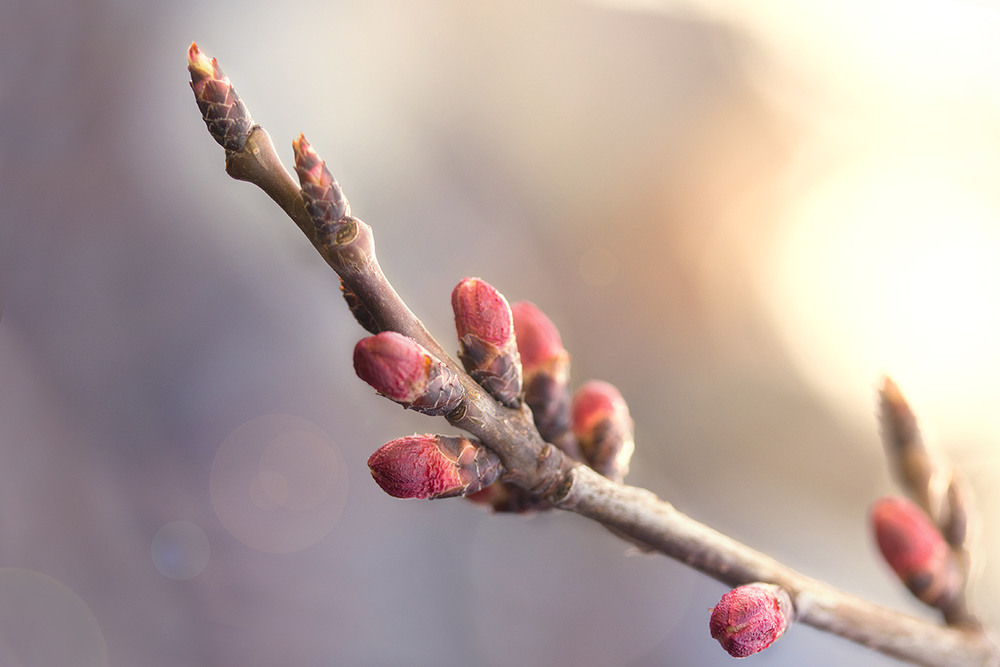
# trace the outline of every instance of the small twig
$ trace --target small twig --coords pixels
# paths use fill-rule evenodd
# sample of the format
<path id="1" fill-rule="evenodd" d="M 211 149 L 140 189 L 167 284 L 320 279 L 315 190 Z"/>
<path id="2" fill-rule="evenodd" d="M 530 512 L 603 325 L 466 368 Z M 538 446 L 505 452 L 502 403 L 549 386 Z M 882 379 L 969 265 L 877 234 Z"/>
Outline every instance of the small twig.
<path id="1" fill-rule="evenodd" d="M 253 125 L 239 141 L 232 141 L 232 126 L 225 125 L 226 170 L 232 177 L 258 185 L 287 213 L 342 280 L 353 307 L 364 311 L 369 330 L 398 332 L 416 341 L 457 375 L 465 396 L 445 417 L 453 425 L 471 433 L 499 458 L 505 472 L 503 478 L 556 507 L 593 519 L 623 537 L 671 557 L 732 587 L 761 581 L 776 584 L 787 591 L 793 603 L 796 620 L 914 664 L 942 666 L 1000 666 L 1000 651 L 978 627 L 945 627 L 870 603 L 800 574 L 769 557 L 682 514 L 647 490 L 610 481 L 542 439 L 525 404 L 510 409 L 497 402 L 450 357 L 392 288 L 377 261 L 371 227 L 350 215 L 346 202 L 321 225 L 307 211 L 310 203 L 278 157 L 265 130 Z M 189 58 L 196 95 L 214 68 L 217 88 L 224 90 L 226 99 L 242 106 L 222 72 L 192 45 Z M 304 163 L 297 166 L 300 176 L 320 160 L 300 137 L 295 146 Z M 210 128 L 230 118 L 232 104 L 210 118 L 201 105 Z M 322 185 L 343 196 L 331 178 Z M 911 430 L 897 439 L 913 439 Z"/>

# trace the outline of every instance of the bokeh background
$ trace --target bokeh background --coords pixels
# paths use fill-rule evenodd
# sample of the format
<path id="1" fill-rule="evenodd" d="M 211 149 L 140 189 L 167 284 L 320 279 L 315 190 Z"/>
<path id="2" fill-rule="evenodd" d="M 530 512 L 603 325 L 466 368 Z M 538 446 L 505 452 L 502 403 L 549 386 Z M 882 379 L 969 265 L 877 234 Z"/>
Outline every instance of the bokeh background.
<path id="1" fill-rule="evenodd" d="M 895 491 L 879 442 L 874 396 L 882 372 L 895 376 L 917 410 L 929 440 L 965 471 L 979 495 L 984 560 L 975 602 L 988 620 L 1000 623 L 1000 413 L 1000 13 L 992 5 L 956 0 L 385 1 L 5 0 L 0 12 L 0 664 L 35 666 L 729 665 L 732 661 L 707 634 L 708 613 L 725 588 L 665 557 L 639 555 L 599 527 L 573 515 L 492 516 L 465 501 L 405 502 L 386 497 L 369 478 L 365 460 L 378 445 L 402 434 L 449 429 L 376 397 L 351 371 L 351 349 L 364 332 L 350 319 L 331 273 L 288 219 L 260 192 L 223 174 L 223 152 L 206 134 L 187 83 L 185 52 L 192 39 L 220 61 L 255 116 L 290 160 L 290 141 L 301 131 L 328 161 L 360 216 L 374 227 L 385 272 L 431 330 L 452 347 L 449 290 L 465 275 L 483 276 L 513 300 L 532 299 L 556 321 L 573 356 L 575 379 L 600 378 L 616 383 L 629 401 L 638 430 L 631 482 L 649 487 L 683 511 L 809 574 L 873 600 L 931 618 L 889 575 L 873 550 L 865 515 L 872 500 Z M 880 666 L 897 663 L 806 627 L 794 627 L 755 665 Z"/>

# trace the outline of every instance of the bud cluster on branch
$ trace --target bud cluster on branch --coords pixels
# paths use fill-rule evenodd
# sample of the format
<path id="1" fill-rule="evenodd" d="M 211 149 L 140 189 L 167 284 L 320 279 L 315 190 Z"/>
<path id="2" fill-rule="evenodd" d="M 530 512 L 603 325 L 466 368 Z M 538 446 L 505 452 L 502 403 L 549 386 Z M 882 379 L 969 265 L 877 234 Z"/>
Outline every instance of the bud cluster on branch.
<path id="1" fill-rule="evenodd" d="M 570 390 L 570 359 L 555 325 L 532 302 L 512 303 L 479 277 L 461 280 L 451 294 L 457 337 L 457 361 L 432 337 L 391 286 L 376 259 L 372 228 L 352 215 L 347 198 L 321 158 L 301 134 L 292 143 L 297 179 L 283 166 L 267 133 L 254 121 L 217 63 L 192 43 L 187 55 L 192 88 L 210 134 L 226 149 L 226 172 L 258 186 L 293 220 L 341 280 L 341 292 L 356 320 L 372 335 L 360 340 L 353 351 L 357 375 L 387 399 L 426 415 L 442 417 L 468 435 L 416 435 L 395 439 L 376 450 L 367 461 L 375 482 L 390 495 L 403 498 L 466 497 L 499 511 L 520 512 L 557 508 L 593 519 L 624 539 L 677 559 L 731 587 L 710 614 L 710 633 L 732 656 L 741 657 L 766 649 L 795 622 L 811 625 L 897 658 L 924 665 L 1000 665 L 1000 652 L 966 602 L 974 551 L 972 493 L 962 478 L 949 466 L 933 458 L 923 443 L 912 412 L 893 381 L 886 379 L 880 392 L 885 448 L 906 497 L 878 500 L 869 513 L 876 541 L 888 565 L 917 598 L 941 611 L 943 623 L 935 623 L 876 605 L 808 577 L 688 517 L 647 490 L 623 484 L 634 448 L 633 422 L 624 398 L 612 384 L 594 380 Z"/>

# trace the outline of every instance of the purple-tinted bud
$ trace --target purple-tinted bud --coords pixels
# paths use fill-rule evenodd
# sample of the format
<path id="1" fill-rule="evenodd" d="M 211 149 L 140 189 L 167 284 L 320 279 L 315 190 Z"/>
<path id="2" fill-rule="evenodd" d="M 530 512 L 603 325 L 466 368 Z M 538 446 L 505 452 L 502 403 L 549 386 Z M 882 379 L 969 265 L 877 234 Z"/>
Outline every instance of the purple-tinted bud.
<path id="1" fill-rule="evenodd" d="M 212 137 L 228 151 L 233 153 L 241 151 L 253 126 L 253 121 L 247 109 L 236 93 L 230 81 L 219 66 L 215 58 L 209 59 L 193 41 L 188 50 L 188 67 L 191 77 L 191 85 L 204 120 Z"/>
<path id="2" fill-rule="evenodd" d="M 877 543 L 885 560 L 900 579 L 917 598 L 929 605 L 944 609 L 961 591 L 964 581 L 958 561 L 943 536 L 925 512 L 913 502 L 901 497 L 887 497 L 879 500 L 872 506 L 870 515 Z"/>
<path id="3" fill-rule="evenodd" d="M 396 332 L 387 331 L 358 341 L 354 351 L 354 365 L 357 375 L 373 387 L 379 393 L 404 406 L 429 415 L 443 415 L 458 407 L 464 396 L 464 390 L 457 375 L 415 341 Z"/>
<path id="4" fill-rule="evenodd" d="M 586 462 L 596 471 L 609 478 L 621 482 L 627 474 L 631 457 L 634 452 L 633 425 L 626 402 L 618 390 L 611 384 L 601 381 L 589 381 L 578 389 L 573 397 L 572 412 L 573 429 Z"/>
<path id="5" fill-rule="evenodd" d="M 748 656 L 766 649 L 785 632 L 792 618 L 793 608 L 789 595 L 781 587 L 771 584 L 756 583 L 738 587 L 726 593 L 714 608 L 710 620 L 710 633 L 731 656 L 739 658 Z"/>
<path id="6" fill-rule="evenodd" d="M 340 186 L 328 169 L 325 163 L 306 140 L 301 133 L 293 142 L 293 149 L 295 157 L 295 169 L 299 178 L 304 203 L 307 211 L 319 231 L 328 234 L 336 228 L 336 224 L 350 216 L 350 206 Z"/>
<path id="7" fill-rule="evenodd" d="M 503 468 L 497 456 L 477 442 L 466 438 L 426 434 L 399 438 L 384 445 L 370 456 L 368 463 L 373 478 L 387 494 L 400 498 L 441 498 L 473 494 L 488 486 L 502 474 Z"/>
<path id="8" fill-rule="evenodd" d="M 452 294 L 452 303 L 460 345 L 459 356 L 467 372 L 495 398 L 501 403 L 510 407 L 517 407 L 521 390 L 521 367 L 514 332 L 512 312 L 507 300 L 492 286 L 478 278 L 466 278 L 457 285 Z"/>

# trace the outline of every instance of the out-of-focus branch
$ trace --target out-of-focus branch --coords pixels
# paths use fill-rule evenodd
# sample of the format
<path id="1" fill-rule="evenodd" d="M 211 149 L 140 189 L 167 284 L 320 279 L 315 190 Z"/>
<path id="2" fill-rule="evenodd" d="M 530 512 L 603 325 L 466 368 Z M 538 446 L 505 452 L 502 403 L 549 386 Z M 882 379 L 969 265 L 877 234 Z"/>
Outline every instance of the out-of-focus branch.
<path id="1" fill-rule="evenodd" d="M 232 177 L 256 184 L 287 213 L 342 280 L 351 307 L 369 331 L 400 333 L 422 346 L 410 355 L 434 357 L 456 377 L 462 389 L 456 389 L 450 373 L 447 421 L 475 436 L 501 463 L 504 479 L 555 507 L 593 519 L 623 537 L 672 557 L 732 587 L 761 581 L 778 586 L 787 592 L 794 608 L 794 620 L 846 638 L 886 654 L 921 665 L 958 666 L 1000 665 L 1000 651 L 977 627 L 945 627 L 872 604 L 796 572 L 773 559 L 682 514 L 649 491 L 609 480 L 541 438 L 526 401 L 507 401 L 511 408 L 501 404 L 448 355 L 392 288 L 377 261 L 371 227 L 351 215 L 346 199 L 318 156 L 302 137 L 293 142 L 301 188 L 282 164 L 267 133 L 238 113 L 245 108 L 216 64 L 192 45 L 189 55 L 192 85 L 208 126 L 226 150 L 226 170 Z M 457 445 L 415 435 L 407 444 L 407 456 L 425 466 L 452 466 L 445 481 L 432 486 L 433 495 L 453 495 L 489 482 L 496 471 L 489 454 L 466 442 Z M 414 401 L 409 391 L 421 392 L 438 381 L 442 370 L 426 376 L 418 364 L 409 364 L 408 384 L 399 392 L 382 392 L 397 401 Z M 411 487 L 397 484 L 398 494 L 411 493 Z M 477 477 L 482 469 L 490 472 L 487 477 Z M 381 370 L 364 371 L 377 377 Z M 433 410 L 443 404 L 431 400 Z"/>

